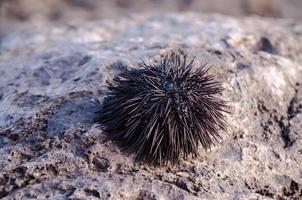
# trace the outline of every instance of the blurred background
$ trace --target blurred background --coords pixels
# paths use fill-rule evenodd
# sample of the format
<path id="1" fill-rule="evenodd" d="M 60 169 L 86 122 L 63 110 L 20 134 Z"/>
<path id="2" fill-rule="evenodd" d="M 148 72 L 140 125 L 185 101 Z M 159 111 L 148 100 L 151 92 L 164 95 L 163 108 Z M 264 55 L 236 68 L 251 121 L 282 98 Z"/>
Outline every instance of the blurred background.
<path id="1" fill-rule="evenodd" d="M 90 20 L 107 19 L 127 15 L 132 13 L 153 12 L 151 13 L 169 12 L 192 11 L 202 13 L 215 12 L 229 15 L 237 17 L 255 15 L 278 18 L 290 18 L 298 20 L 302 19 L 302 0 L 0 0 L 0 33 L 6 33 L 20 25 L 47 25 L 65 23 L 71 20 L 84 21 Z"/>

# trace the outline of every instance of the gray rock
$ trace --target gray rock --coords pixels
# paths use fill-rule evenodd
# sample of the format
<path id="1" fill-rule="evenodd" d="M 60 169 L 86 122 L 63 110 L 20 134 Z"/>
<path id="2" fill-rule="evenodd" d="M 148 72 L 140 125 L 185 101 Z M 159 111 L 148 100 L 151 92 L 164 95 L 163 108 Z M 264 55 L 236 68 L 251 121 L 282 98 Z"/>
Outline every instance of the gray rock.
<path id="1" fill-rule="evenodd" d="M 62 107 L 56 111 L 53 115 L 51 119 L 48 120 L 47 131 L 48 135 L 52 137 L 54 136 L 63 134 L 65 130 L 74 126 L 79 126 L 86 130 L 90 128 L 96 120 L 100 114 L 101 108 L 101 107 L 99 103 L 95 103 L 88 100 L 78 100 L 76 101 L 69 101 L 62 105 Z"/>
<path id="2" fill-rule="evenodd" d="M 240 146 L 234 142 L 232 143 L 227 143 L 223 144 L 222 148 L 217 153 L 218 157 L 220 153 L 221 160 L 222 159 L 224 159 L 232 161 L 241 161 L 242 159 L 242 150 Z"/>
<path id="3" fill-rule="evenodd" d="M 237 19 L 220 15 L 202 15 L 193 13 L 150 15 L 132 15 L 126 18 L 58 26 L 26 27 L 2 37 L 0 52 L 1 93 L 0 104 L 0 168 L 0 196 L 4 199 L 25 199 L 29 198 L 50 199 L 65 199 L 69 198 L 82 199 L 212 199 L 301 199 L 302 181 L 302 115 L 301 110 L 302 78 L 302 24 L 296 21 L 253 17 Z M 198 158 L 189 158 L 178 165 L 158 168 L 135 162 L 132 155 L 128 155 L 121 151 L 116 144 L 106 138 L 100 127 L 93 121 L 100 107 L 96 102 L 102 102 L 106 94 L 106 82 L 121 70 L 113 63 L 122 63 L 136 68 L 140 59 L 151 62 L 168 52 L 180 48 L 195 57 L 200 64 L 207 62 L 212 65 L 211 72 L 223 83 L 224 91 L 221 95 L 229 102 L 232 113 L 226 117 L 229 124 L 228 133 L 221 133 L 223 141 L 209 151 L 201 150 Z"/>

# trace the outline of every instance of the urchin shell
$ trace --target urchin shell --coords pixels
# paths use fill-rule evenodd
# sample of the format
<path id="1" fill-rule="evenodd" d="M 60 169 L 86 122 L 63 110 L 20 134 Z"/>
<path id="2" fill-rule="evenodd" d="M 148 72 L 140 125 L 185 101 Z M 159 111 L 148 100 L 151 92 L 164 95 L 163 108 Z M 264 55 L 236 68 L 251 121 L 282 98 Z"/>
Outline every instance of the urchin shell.
<path id="1" fill-rule="evenodd" d="M 208 149 L 220 139 L 219 130 L 226 130 L 226 124 L 224 113 L 228 111 L 224 100 L 217 96 L 223 91 L 220 82 L 214 80 L 214 76 L 208 73 L 209 68 L 204 65 L 200 66 L 195 66 L 194 59 L 188 61 L 186 54 L 172 52 L 161 59 L 160 61 L 150 65 L 143 62 L 139 63 L 139 68 L 127 68 L 110 82 L 108 88 L 110 92 L 104 100 L 103 107 L 103 113 L 101 119 L 101 123 L 108 136 L 119 143 L 123 150 L 130 153 L 135 153 L 138 160 L 145 161 L 154 164 L 165 164 L 169 162 L 175 163 L 182 157 L 186 157 L 190 155 L 196 156 L 198 152 L 198 148 L 200 144 L 203 148 Z"/>

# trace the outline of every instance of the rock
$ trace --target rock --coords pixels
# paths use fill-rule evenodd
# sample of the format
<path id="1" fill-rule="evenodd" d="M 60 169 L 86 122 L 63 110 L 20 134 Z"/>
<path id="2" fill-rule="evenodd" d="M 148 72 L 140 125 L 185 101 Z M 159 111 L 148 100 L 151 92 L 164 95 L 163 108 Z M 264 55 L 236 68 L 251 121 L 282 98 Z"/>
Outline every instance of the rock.
<path id="1" fill-rule="evenodd" d="M 2 36 L 0 54 L 0 198 L 7 199 L 37 198 L 42 199 L 65 199 L 69 198 L 94 199 L 284 199 L 302 199 L 302 193 L 302 115 L 301 111 L 302 99 L 302 65 L 302 24 L 297 21 L 252 17 L 239 19 L 215 14 L 202 15 L 194 13 L 183 14 L 133 15 L 121 19 L 70 24 L 56 27 L 48 26 L 35 27 L 29 26 Z M 226 117 L 229 124 L 228 133 L 221 133 L 223 140 L 209 151 L 201 150 L 198 158 L 189 158 L 174 166 L 156 167 L 136 162 L 133 157 L 121 151 L 116 144 L 106 138 L 100 127 L 95 121 L 101 108 L 99 104 L 107 94 L 106 81 L 111 79 L 123 69 L 117 68 L 116 62 L 136 68 L 140 59 L 151 62 L 168 52 L 179 48 L 195 57 L 197 62 L 213 65 L 211 71 L 223 83 L 224 91 L 221 95 L 228 101 L 232 112 Z"/>
<path id="2" fill-rule="evenodd" d="M 2 27 L 7 27 L 0 31 L 9 32 L 9 28 L 14 27 L 15 23 L 34 24 L 38 24 L 51 25 L 55 23 L 65 23 L 75 19 L 79 20 L 83 23 L 88 20 L 106 19 L 138 12 L 142 13 L 147 12 L 155 12 L 159 13 L 168 12 L 186 11 L 205 12 L 210 12 L 221 13 L 239 17 L 250 15 L 257 15 L 271 17 L 279 17 L 294 18 L 298 20 L 302 18 L 301 12 L 302 2 L 298 0 L 218 0 L 213 1 L 203 0 L 179 0 L 175 1 L 167 0 L 140 0 L 139 2 L 131 0 L 115 0 L 107 1 L 85 0 L 45 0 L 42 2 L 38 0 L 16 0 L 8 1 L 2 0 L 1 4 L 2 8 L 0 15 L 0 24 L 2 21 Z"/>
<path id="3" fill-rule="evenodd" d="M 230 161 L 232 162 L 237 161 L 241 161 L 242 159 L 242 150 L 240 146 L 238 144 L 234 143 L 224 143 L 221 149 L 219 150 L 221 155 L 220 154 L 221 159 L 231 160 Z"/>
<path id="4" fill-rule="evenodd" d="M 86 130 L 90 128 L 98 117 L 101 110 L 101 106 L 97 103 L 92 102 L 88 100 L 78 100 L 76 101 L 69 101 L 64 104 L 63 104 L 61 108 L 55 112 L 52 118 L 48 120 L 47 131 L 48 135 L 52 137 L 56 135 L 58 135 L 63 134 L 65 130 L 73 126 L 79 126 Z"/>

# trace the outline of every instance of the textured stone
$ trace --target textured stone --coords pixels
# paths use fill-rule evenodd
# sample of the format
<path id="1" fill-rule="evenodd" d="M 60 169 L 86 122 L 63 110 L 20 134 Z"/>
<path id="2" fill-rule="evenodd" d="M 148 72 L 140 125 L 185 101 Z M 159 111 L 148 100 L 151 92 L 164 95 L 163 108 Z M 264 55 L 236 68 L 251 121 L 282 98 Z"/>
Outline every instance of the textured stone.
<path id="1" fill-rule="evenodd" d="M 47 129 L 47 131 L 48 135 L 52 136 L 59 135 L 63 134 L 65 130 L 73 126 L 80 126 L 84 129 L 86 130 L 90 128 L 96 120 L 100 114 L 101 108 L 101 106 L 97 103 L 91 102 L 88 100 L 81 100 L 76 101 L 71 101 L 67 102 L 58 110 L 53 114 L 52 118 L 48 120 Z"/>
<path id="2" fill-rule="evenodd" d="M 3 199 L 39 198 L 44 199 L 176 199 L 302 199 L 302 115 L 301 110 L 302 78 L 302 24 L 296 21 L 255 17 L 237 19 L 220 15 L 203 15 L 191 13 L 151 15 L 133 15 L 121 19 L 72 24 L 59 26 L 26 27 L 2 36 L 0 54 L 0 194 Z M 225 91 L 221 94 L 229 103 L 232 113 L 226 117 L 229 124 L 228 133 L 222 133 L 223 141 L 209 151 L 201 150 L 198 158 L 190 158 L 175 166 L 155 167 L 135 162 L 132 155 L 125 154 L 111 141 L 107 139 L 98 124 L 93 121 L 100 109 L 100 104 L 92 102 L 102 102 L 107 93 L 106 82 L 122 69 L 117 68 L 115 63 L 121 63 L 134 67 L 142 59 L 149 63 L 168 52 L 179 48 L 196 57 L 196 61 L 213 65 L 211 72 L 222 81 Z"/>

